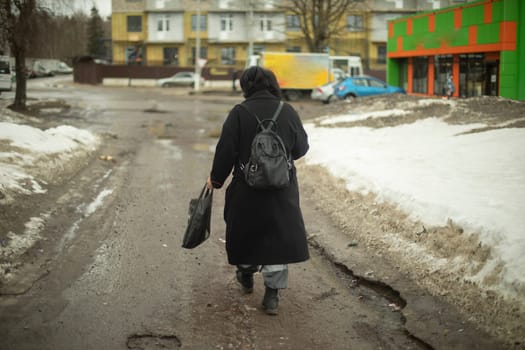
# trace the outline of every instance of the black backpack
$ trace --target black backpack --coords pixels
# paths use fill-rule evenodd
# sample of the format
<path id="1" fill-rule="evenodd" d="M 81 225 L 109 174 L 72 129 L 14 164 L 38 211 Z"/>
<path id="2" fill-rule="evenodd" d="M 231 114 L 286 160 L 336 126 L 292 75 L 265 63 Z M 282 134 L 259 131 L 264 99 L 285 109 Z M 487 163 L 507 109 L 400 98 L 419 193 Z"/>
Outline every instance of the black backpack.
<path id="1" fill-rule="evenodd" d="M 258 123 L 255 136 L 251 145 L 251 153 L 248 162 L 240 165 L 242 171 L 245 179 L 249 186 L 258 189 L 279 189 L 287 187 L 290 182 L 290 171 L 292 167 L 292 163 L 287 154 L 283 141 L 276 131 L 276 122 L 283 105 L 281 100 L 278 108 L 271 119 L 260 120 L 256 114 L 251 112 L 247 105 L 241 103 L 240 105 L 256 118 Z"/>

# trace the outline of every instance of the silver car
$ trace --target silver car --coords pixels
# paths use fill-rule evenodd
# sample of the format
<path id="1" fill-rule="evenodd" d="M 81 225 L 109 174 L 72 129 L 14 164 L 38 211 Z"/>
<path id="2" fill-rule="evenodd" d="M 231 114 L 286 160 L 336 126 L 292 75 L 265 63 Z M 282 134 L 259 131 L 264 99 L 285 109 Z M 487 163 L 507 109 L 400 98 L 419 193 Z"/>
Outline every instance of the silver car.
<path id="1" fill-rule="evenodd" d="M 337 98 L 334 94 L 334 86 L 336 85 L 341 81 L 336 80 L 317 87 L 311 91 L 311 98 L 315 100 L 319 100 L 323 102 L 324 104 L 328 104 L 333 101 L 337 100 Z"/>
<path id="2" fill-rule="evenodd" d="M 170 77 L 159 79 L 157 81 L 157 86 L 163 87 L 182 86 L 193 87 L 195 83 L 195 76 L 196 76 L 194 72 L 179 72 L 174 75 Z M 205 82 L 204 78 L 201 75 L 200 80 L 200 86 L 203 86 Z"/>
<path id="3" fill-rule="evenodd" d="M 321 100 L 324 104 L 328 104 L 333 101 L 337 100 L 337 98 L 334 94 L 334 86 L 346 78 L 346 75 L 343 70 L 336 68 L 332 69 L 332 73 L 335 79 L 333 81 L 317 87 L 311 91 L 311 98 L 315 100 Z"/>

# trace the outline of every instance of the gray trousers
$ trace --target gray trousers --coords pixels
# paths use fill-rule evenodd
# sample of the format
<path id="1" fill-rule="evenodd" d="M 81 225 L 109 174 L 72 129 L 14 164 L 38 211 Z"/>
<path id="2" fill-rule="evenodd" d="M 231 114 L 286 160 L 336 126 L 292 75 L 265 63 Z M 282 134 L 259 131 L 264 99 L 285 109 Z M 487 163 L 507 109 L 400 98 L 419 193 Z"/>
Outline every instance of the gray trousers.
<path id="1" fill-rule="evenodd" d="M 253 272 L 258 270 L 262 273 L 265 286 L 274 289 L 284 289 L 288 287 L 288 265 L 284 264 L 280 265 L 263 265 L 261 269 L 258 265 L 238 265 L 238 268 L 242 271 L 251 271 Z"/>

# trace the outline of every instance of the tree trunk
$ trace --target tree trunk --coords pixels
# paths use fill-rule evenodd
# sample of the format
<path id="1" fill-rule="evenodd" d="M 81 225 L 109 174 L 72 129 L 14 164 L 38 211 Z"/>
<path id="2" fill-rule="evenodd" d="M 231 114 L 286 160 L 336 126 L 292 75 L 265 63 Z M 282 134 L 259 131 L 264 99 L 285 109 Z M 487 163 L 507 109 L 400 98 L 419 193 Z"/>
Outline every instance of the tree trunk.
<path id="1" fill-rule="evenodd" d="M 26 99 L 27 101 L 27 94 L 26 90 L 27 84 L 27 79 L 25 61 L 25 48 L 17 47 L 13 47 L 13 52 L 15 59 L 16 83 L 16 89 L 14 103 L 8 107 L 12 108 L 11 109 L 20 111 L 21 110 L 27 110 Z"/>

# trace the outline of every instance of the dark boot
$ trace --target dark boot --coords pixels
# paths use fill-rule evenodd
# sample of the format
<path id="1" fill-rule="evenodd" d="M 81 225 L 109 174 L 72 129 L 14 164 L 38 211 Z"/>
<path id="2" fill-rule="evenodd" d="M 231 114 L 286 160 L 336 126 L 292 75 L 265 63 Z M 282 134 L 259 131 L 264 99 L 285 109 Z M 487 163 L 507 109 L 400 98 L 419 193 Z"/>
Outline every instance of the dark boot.
<path id="1" fill-rule="evenodd" d="M 237 280 L 240 284 L 244 293 L 247 294 L 253 293 L 253 287 L 254 283 L 253 276 L 253 272 L 248 272 L 240 270 L 236 270 L 236 276 Z"/>
<path id="2" fill-rule="evenodd" d="M 278 294 L 278 289 L 274 289 L 267 287 L 266 286 L 265 293 L 262 303 L 263 308 L 268 315 L 277 315 L 278 313 L 278 305 L 279 301 Z"/>

